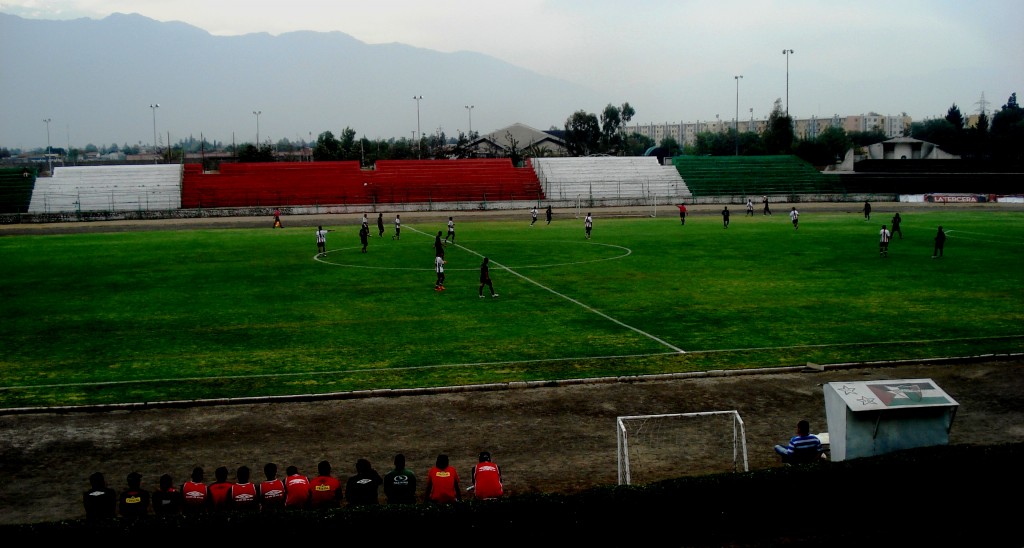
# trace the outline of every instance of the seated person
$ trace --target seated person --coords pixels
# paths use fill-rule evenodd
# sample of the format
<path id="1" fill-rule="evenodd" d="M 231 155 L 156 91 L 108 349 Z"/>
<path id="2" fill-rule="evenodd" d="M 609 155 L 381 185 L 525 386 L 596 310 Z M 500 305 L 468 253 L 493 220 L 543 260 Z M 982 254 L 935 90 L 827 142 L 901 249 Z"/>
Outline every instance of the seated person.
<path id="1" fill-rule="evenodd" d="M 788 446 L 776 445 L 774 448 L 775 452 L 781 456 L 783 462 L 788 464 L 812 462 L 823 457 L 823 448 L 820 440 L 817 436 L 809 434 L 809 423 L 805 420 L 800 420 L 797 426 L 796 435 L 790 439 Z"/>

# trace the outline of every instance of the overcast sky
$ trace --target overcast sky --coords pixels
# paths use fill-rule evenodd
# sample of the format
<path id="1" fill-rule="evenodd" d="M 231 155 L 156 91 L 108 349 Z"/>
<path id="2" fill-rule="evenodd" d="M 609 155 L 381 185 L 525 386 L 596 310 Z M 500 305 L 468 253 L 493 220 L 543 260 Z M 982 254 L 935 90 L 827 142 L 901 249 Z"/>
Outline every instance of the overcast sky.
<path id="1" fill-rule="evenodd" d="M 276 35 L 293 30 L 340 31 L 369 44 L 396 42 L 444 52 L 467 50 L 483 53 L 536 72 L 578 83 L 607 94 L 607 103 L 630 102 L 638 112 L 632 123 L 708 120 L 720 114 L 723 119 L 765 117 L 776 99 L 788 100 L 791 114 L 798 118 L 868 113 L 908 114 L 916 120 L 943 115 L 954 102 L 967 115 L 978 111 L 983 93 L 990 113 L 1004 104 L 1011 93 L 1024 91 L 1024 0 L 861 0 L 843 3 L 836 0 L 519 0 L 510 3 L 485 0 L 286 0 L 0 0 L 0 12 L 32 19 L 104 18 L 112 13 L 136 13 L 160 21 L 182 21 L 219 36 L 264 32 Z M 580 105 L 597 114 L 603 105 Z"/>

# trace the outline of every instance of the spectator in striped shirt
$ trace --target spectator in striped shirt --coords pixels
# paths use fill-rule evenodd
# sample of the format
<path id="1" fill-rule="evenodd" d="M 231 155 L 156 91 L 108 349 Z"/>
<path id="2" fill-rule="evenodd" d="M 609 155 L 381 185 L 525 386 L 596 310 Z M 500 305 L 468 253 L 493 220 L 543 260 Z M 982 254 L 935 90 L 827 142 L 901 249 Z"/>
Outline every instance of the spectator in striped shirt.
<path id="1" fill-rule="evenodd" d="M 775 452 L 781 456 L 784 463 L 791 463 L 811 462 L 822 457 L 823 453 L 822 445 L 820 439 L 816 436 L 809 433 L 809 422 L 806 420 L 800 420 L 797 426 L 796 435 L 792 437 L 787 445 L 776 445 L 774 448 Z"/>

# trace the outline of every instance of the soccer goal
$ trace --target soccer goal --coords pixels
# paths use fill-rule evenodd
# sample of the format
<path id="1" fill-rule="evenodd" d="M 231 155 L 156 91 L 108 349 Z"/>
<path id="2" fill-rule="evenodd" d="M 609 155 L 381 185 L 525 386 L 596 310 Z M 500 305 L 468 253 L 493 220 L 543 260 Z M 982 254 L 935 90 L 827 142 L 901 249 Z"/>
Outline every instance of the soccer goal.
<path id="1" fill-rule="evenodd" d="M 650 217 L 655 218 L 657 217 L 657 207 L 658 197 L 652 189 L 652 185 L 650 183 L 646 183 L 646 188 L 642 194 L 645 207 L 648 208 Z"/>
<path id="2" fill-rule="evenodd" d="M 637 485 L 690 475 L 724 472 L 748 471 L 748 463 L 744 424 L 737 410 L 689 413 L 631 416 L 618 417 L 616 421 L 618 485 Z"/>

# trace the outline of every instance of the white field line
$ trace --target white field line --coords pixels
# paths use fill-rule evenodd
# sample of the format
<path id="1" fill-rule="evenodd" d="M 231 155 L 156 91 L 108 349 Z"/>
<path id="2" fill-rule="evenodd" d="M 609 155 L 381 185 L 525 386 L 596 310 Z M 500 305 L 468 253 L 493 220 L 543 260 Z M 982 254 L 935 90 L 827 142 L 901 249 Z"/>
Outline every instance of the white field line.
<path id="1" fill-rule="evenodd" d="M 976 232 L 957 230 L 948 230 L 946 233 L 948 238 L 960 240 L 978 241 L 982 241 L 999 244 L 1012 245 L 1024 245 L 1024 241 L 1006 238 L 1001 235 L 992 236 L 988 234 Z M 961 234 L 969 234 L 983 237 L 961 236 Z"/>
<path id="2" fill-rule="evenodd" d="M 14 386 L 1 386 L 0 391 L 42 388 L 91 387 L 188 381 L 233 380 L 267 378 L 280 378 L 360 373 L 371 373 L 473 367 L 479 367 L 541 363 L 553 363 L 586 360 L 603 360 L 633 358 L 642 358 L 679 355 L 678 351 L 657 353 L 534 359 L 532 360 L 513 360 L 489 362 L 476 362 L 385 368 L 353 369 L 248 375 L 209 376 L 205 377 L 185 377 L 94 382 L 68 383 Z M 902 345 L 909 343 L 931 343 L 976 341 L 1022 337 L 1019 335 L 1004 336 L 922 339 L 876 342 L 821 344 L 723 349 L 690 351 L 687 355 L 696 355 L 735 352 L 866 346 Z M 920 361 L 929 361 L 928 357 Z"/>
<path id="3" fill-rule="evenodd" d="M 612 322 L 637 333 L 671 349 L 678 353 L 685 353 L 685 351 L 651 334 L 629 325 L 607 315 L 573 298 L 558 292 L 538 282 L 511 269 L 492 259 L 491 262 L 500 268 L 538 287 L 575 304 L 594 314 L 598 315 Z M 457 247 L 481 258 L 485 257 L 474 250 L 465 247 L 459 244 L 452 244 Z M 426 235 L 426 233 L 413 229 L 415 231 Z"/>

